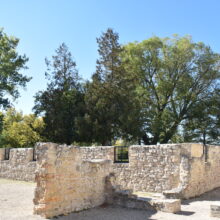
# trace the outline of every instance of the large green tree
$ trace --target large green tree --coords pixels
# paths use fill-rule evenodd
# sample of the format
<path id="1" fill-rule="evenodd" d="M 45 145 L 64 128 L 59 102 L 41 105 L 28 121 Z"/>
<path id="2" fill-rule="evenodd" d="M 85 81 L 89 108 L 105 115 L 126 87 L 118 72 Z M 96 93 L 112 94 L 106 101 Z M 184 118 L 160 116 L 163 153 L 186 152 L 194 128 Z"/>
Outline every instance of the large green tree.
<path id="1" fill-rule="evenodd" d="M 19 41 L 17 38 L 8 36 L 7 34 L 3 32 L 3 29 L 0 29 L 0 108 L 10 107 L 8 106 L 10 105 L 9 96 L 16 98 L 20 95 L 19 94 L 18 87 L 25 87 L 27 82 L 29 82 L 31 78 L 22 75 L 21 71 L 22 69 L 26 69 L 26 63 L 29 59 L 24 55 L 19 55 L 16 49 L 18 45 Z"/>
<path id="2" fill-rule="evenodd" d="M 195 116 L 188 114 L 194 112 L 195 108 L 198 108 L 198 104 L 206 101 L 219 87 L 220 74 L 219 69 L 220 58 L 219 54 L 213 52 L 210 47 L 203 44 L 193 42 L 190 37 L 183 37 L 173 36 L 175 37 L 162 39 L 157 37 L 153 37 L 147 40 L 140 42 L 130 43 L 124 47 L 123 59 L 126 72 L 137 78 L 136 89 L 139 95 L 142 108 L 141 111 L 145 119 L 140 129 L 142 133 L 141 137 L 145 144 L 168 143 L 176 133 L 181 122 Z"/>
<path id="3" fill-rule="evenodd" d="M 87 83 L 86 88 L 85 100 L 86 104 L 86 111 L 85 120 L 86 124 L 82 130 L 88 129 L 87 136 L 91 137 L 91 141 L 100 143 L 104 145 L 112 144 L 113 140 L 119 137 L 123 137 L 127 139 L 138 137 L 137 133 L 139 132 L 137 124 L 140 124 L 139 112 L 138 105 L 133 98 L 136 97 L 132 82 L 135 79 L 126 77 L 126 73 L 123 66 L 120 55 L 122 53 L 123 49 L 118 42 L 119 38 L 118 34 L 109 28 L 97 39 L 99 58 L 97 61 L 96 71 L 92 77 L 92 81 Z"/>
<path id="4" fill-rule="evenodd" d="M 74 141 L 79 141 L 79 138 L 76 127 L 76 122 L 81 115 L 83 115 L 83 110 L 84 96 L 75 62 L 73 61 L 71 53 L 69 51 L 67 46 L 63 43 L 56 51 L 56 54 L 52 57 L 52 61 L 46 59 L 47 70 L 45 75 L 48 80 L 47 90 L 38 92 L 35 97 L 35 104 L 34 109 L 36 114 L 42 114 L 45 123 L 45 127 L 44 134 L 47 139 L 54 142 L 70 144 Z"/>

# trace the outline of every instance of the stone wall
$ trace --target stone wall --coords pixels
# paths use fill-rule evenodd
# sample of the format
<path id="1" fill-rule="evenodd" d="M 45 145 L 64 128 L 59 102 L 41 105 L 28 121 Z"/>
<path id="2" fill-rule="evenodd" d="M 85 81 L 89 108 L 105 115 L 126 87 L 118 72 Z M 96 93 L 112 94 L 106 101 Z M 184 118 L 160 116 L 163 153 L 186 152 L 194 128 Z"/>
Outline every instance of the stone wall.
<path id="1" fill-rule="evenodd" d="M 80 148 L 71 146 L 58 145 L 50 143 L 43 143 L 36 146 L 37 152 L 37 161 L 36 180 L 37 184 L 34 201 L 35 206 L 34 210 L 36 214 L 39 214 L 47 218 L 59 215 L 90 208 L 103 204 L 106 198 L 105 181 L 106 176 L 110 174 L 111 160 L 82 160 Z"/>
<path id="2" fill-rule="evenodd" d="M 60 145 L 49 143 L 41 143 L 36 147 L 37 157 L 37 170 L 36 175 L 37 187 L 35 193 L 35 213 L 48 217 L 59 215 L 94 207 L 100 205 L 109 199 L 113 189 L 120 190 L 127 190 L 151 192 L 162 192 L 169 198 L 175 197 L 182 198 L 188 198 L 196 196 L 220 186 L 220 177 L 219 172 L 220 164 L 220 160 L 218 156 L 220 152 L 220 147 L 214 146 L 208 146 L 207 154 L 208 160 L 206 161 L 203 145 L 197 144 L 173 144 L 149 146 L 133 146 L 129 147 L 129 163 L 114 163 L 114 147 L 79 147 Z"/>
<path id="3" fill-rule="evenodd" d="M 161 145 L 139 146 L 133 146 L 129 147 L 129 163 L 113 163 L 113 171 L 116 179 L 115 184 L 119 186 L 122 190 L 131 189 L 137 191 L 160 192 L 171 189 L 178 186 L 180 175 L 179 177 L 180 157 L 180 145 Z M 96 158 L 101 159 L 109 159 L 114 161 L 114 147 L 84 147 L 80 149 L 83 158 L 92 159 Z"/>
<path id="4" fill-rule="evenodd" d="M 114 146 L 98 146 L 94 147 L 79 147 L 82 160 L 87 159 L 108 159 L 114 161 Z"/>
<path id="5" fill-rule="evenodd" d="M 190 143 L 184 144 L 175 144 L 144 146 L 129 146 L 129 163 L 114 163 L 114 146 L 100 147 L 79 147 L 53 144 L 51 143 L 40 143 L 36 145 L 36 161 L 33 161 L 33 148 L 22 149 L 22 148 L 11 149 L 9 160 L 5 160 L 4 149 L 0 149 L 0 178 L 6 178 L 19 180 L 34 181 L 36 170 L 36 180 L 37 184 L 34 201 L 35 205 L 35 213 L 50 217 L 71 212 L 94 207 L 99 205 L 106 201 L 110 194 L 112 189 L 151 192 L 163 192 L 167 198 L 188 198 L 200 195 L 215 188 L 220 187 L 220 146 L 207 146 L 207 150 L 204 149 L 203 145 Z M 106 179 L 108 183 L 106 186 Z"/>
<path id="6" fill-rule="evenodd" d="M 36 163 L 36 161 L 33 161 L 33 148 L 15 148 L 10 150 L 9 160 L 5 160 L 5 150 L 4 148 L 0 148 L 0 178 L 4 178 L 16 180 L 29 181 L 34 181 L 35 177 Z"/>
<path id="7" fill-rule="evenodd" d="M 188 166 L 188 182 L 186 187 L 183 191 L 183 196 L 184 198 L 188 198 L 197 196 L 214 189 L 218 187 L 220 187 L 220 146 L 212 146 L 208 145 L 207 148 L 207 160 L 205 160 L 205 155 L 202 150 L 204 150 L 203 145 L 195 144 L 191 144 L 192 149 L 191 150 L 191 154 L 188 161 L 189 165 Z"/>
<path id="8" fill-rule="evenodd" d="M 207 146 L 207 160 L 205 154 L 206 150 L 202 144 L 197 144 L 189 143 L 187 144 L 181 144 L 181 151 L 180 174 L 180 179 L 178 187 L 171 189 L 173 190 L 163 191 L 164 195 L 168 198 L 182 198 L 187 199 L 193 197 L 198 196 L 204 193 L 212 190 L 220 186 L 220 146 L 215 146 L 211 145 Z"/>
<path id="9" fill-rule="evenodd" d="M 188 143 L 184 143 L 182 144 L 152 145 L 153 146 L 129 146 L 129 163 L 113 163 L 113 172 L 115 176 L 115 187 L 119 187 L 123 190 L 128 190 L 152 192 L 164 192 L 164 194 L 171 198 L 189 198 L 198 196 L 215 188 L 220 187 L 220 146 L 207 145 L 207 161 L 206 159 L 204 146 L 202 144 Z M 100 158 L 104 159 L 106 158 L 114 160 L 114 147 L 99 147 L 91 148 L 81 148 L 82 158 Z"/>

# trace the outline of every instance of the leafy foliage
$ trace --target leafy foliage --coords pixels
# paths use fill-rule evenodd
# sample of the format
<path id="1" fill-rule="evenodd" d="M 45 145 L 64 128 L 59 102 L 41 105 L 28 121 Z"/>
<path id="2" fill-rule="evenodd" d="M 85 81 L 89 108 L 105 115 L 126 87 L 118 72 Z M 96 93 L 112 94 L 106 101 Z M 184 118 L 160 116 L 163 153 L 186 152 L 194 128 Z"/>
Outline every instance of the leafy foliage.
<path id="1" fill-rule="evenodd" d="M 72 56 L 65 44 L 62 44 L 56 51 L 56 55 L 52 57 L 52 62 L 46 59 L 47 71 L 45 74 L 46 77 L 49 81 L 46 91 L 41 91 L 36 94 L 35 99 L 35 104 L 34 109 L 36 114 L 42 114 L 44 119 L 45 125 L 44 135 L 48 140 L 60 143 L 65 143 L 70 144 L 74 141 L 79 141 L 79 138 L 75 126 L 77 118 L 83 115 L 83 111 L 84 95 L 79 80 L 78 72 L 76 68 L 76 63 L 72 60 Z"/>
<path id="2" fill-rule="evenodd" d="M 16 38 L 7 36 L 3 31 L 4 30 L 0 29 L 0 108 L 4 108 L 9 107 L 10 103 L 9 99 L 5 96 L 9 95 L 13 97 L 13 98 L 17 98 L 19 96 L 18 87 L 18 86 L 23 87 L 25 87 L 27 82 L 29 82 L 31 78 L 24 76 L 20 73 L 20 70 L 28 68 L 25 65 L 28 60 L 28 58 L 24 55 L 20 55 L 16 52 L 16 48 L 19 42 L 20 41 Z"/>
<path id="3" fill-rule="evenodd" d="M 127 78 L 120 56 L 123 50 L 118 42 L 119 36 L 112 29 L 108 29 L 105 33 L 102 34 L 100 38 L 97 38 L 99 57 L 97 64 L 96 71 L 92 77 L 92 82 L 87 82 L 85 96 L 86 110 L 85 121 L 83 130 L 87 129 L 87 137 L 91 137 L 91 141 L 100 143 L 103 145 L 107 145 L 112 143 L 112 141 L 118 137 L 124 137 L 128 138 L 137 136 L 136 124 L 141 120 L 139 119 L 138 102 L 135 106 L 135 91 L 133 88 L 132 78 Z"/>
<path id="4" fill-rule="evenodd" d="M 44 135 L 48 140 L 60 143 L 75 143 L 86 144 L 93 143 L 105 145 L 110 145 L 121 139 L 128 143 L 133 143 L 137 142 L 147 144 L 190 141 L 194 141 L 206 143 L 219 143 L 220 136 L 219 93 L 219 85 L 220 73 L 219 69 L 220 55 L 212 51 L 210 47 L 200 43 L 194 43 L 190 37 L 180 37 L 176 35 L 171 38 L 163 38 L 155 37 L 139 42 L 130 43 L 121 47 L 119 43 L 119 35 L 110 28 L 97 39 L 99 56 L 95 72 L 92 76 L 92 80 L 82 84 L 79 78 L 75 63 L 66 45 L 62 44 L 56 51 L 56 55 L 52 57 L 52 61 L 46 60 L 47 68 L 46 77 L 49 81 L 46 91 L 40 91 L 35 98 L 35 113 L 43 115 L 45 123 Z"/>
<path id="5" fill-rule="evenodd" d="M 138 80 L 136 87 L 142 102 L 142 110 L 145 120 L 142 126 L 143 135 L 142 138 L 145 144 L 167 143 L 177 131 L 181 122 L 189 118 L 189 112 L 192 112 L 199 102 L 204 102 L 219 86 L 218 82 L 219 78 L 219 54 L 214 53 L 210 48 L 202 43 L 195 43 L 188 37 L 181 37 L 175 36 L 171 38 L 162 39 L 155 37 L 143 41 L 139 43 L 131 43 L 125 46 L 125 51 L 123 54 L 124 61 L 126 62 L 126 71 L 135 76 Z"/>
<path id="6" fill-rule="evenodd" d="M 220 106 L 220 93 L 219 89 L 215 94 L 210 94 L 212 95 L 203 101 L 200 101 L 197 105 L 189 115 L 188 119 L 184 121 L 183 126 L 183 137 L 184 142 L 200 142 L 204 144 L 220 144 L 220 110 L 219 112 Z"/>
<path id="7" fill-rule="evenodd" d="M 42 119 L 43 118 L 38 118 L 33 114 L 28 115 L 24 115 L 20 112 L 16 112 L 16 110 L 12 108 L 8 109 L 8 110 L 4 116 L 3 121 L 3 128 L 0 140 L 1 144 L 0 145 L 2 147 L 10 147 L 14 148 L 21 147 L 33 147 L 36 142 L 41 141 L 43 140 L 41 136 L 44 127 L 44 123 Z"/>

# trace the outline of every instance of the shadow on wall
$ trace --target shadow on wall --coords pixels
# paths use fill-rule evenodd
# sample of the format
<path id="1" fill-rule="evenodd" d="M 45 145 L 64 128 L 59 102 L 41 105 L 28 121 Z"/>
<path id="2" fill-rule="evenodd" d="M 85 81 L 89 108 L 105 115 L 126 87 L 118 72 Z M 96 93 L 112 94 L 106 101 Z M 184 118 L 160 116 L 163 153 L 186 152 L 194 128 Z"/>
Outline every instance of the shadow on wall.
<path id="1" fill-rule="evenodd" d="M 186 200 L 184 200 L 183 199 L 182 204 L 186 205 L 190 205 L 190 203 L 197 201 L 220 201 L 220 188 L 217 188 L 213 190 L 205 193 L 198 197 Z"/>

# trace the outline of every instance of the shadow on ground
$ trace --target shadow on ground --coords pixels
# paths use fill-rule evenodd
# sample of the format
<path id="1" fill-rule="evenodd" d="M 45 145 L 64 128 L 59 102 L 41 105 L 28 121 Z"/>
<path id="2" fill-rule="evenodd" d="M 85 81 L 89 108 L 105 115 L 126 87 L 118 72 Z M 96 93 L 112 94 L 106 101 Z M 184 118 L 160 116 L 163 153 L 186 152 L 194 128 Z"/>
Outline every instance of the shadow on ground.
<path id="1" fill-rule="evenodd" d="M 216 201 L 220 201 L 220 188 L 204 194 L 199 197 L 187 200 L 182 201 L 181 212 L 174 214 L 170 213 L 156 212 L 144 210 L 138 210 L 132 209 L 120 208 L 109 206 L 103 206 L 96 208 L 76 213 L 73 213 L 67 216 L 60 216 L 52 219 L 55 220 L 214 220 L 219 218 L 210 217 L 210 205 Z M 35 183 L 29 183 L 17 181 L 12 181 L 0 179 L 0 220 L 44 220 L 46 219 L 38 215 L 33 215 L 33 199 L 34 195 Z"/>
<path id="2" fill-rule="evenodd" d="M 102 220 L 152 220 L 154 219 L 150 218 L 152 215 L 156 213 L 156 212 L 144 210 L 139 210 L 123 208 L 119 208 L 110 206 L 104 207 L 106 208 L 100 207 L 76 213 L 73 213 L 67 216 L 61 216 L 53 218 L 53 220 Z"/>
<path id="3" fill-rule="evenodd" d="M 199 197 L 182 201 L 181 211 L 175 214 L 169 213 L 155 212 L 144 210 L 139 210 L 122 208 L 118 208 L 109 206 L 105 207 L 100 207 L 76 213 L 73 213 L 67 216 L 62 216 L 52 219 L 57 220 L 163 220 L 204 220 L 213 220 L 217 218 L 210 217 L 210 204 L 215 201 L 220 201 L 220 187 L 210 192 L 204 194 Z"/>
<path id="4" fill-rule="evenodd" d="M 193 215 L 195 212 L 189 211 L 179 211 L 181 212 L 177 212 L 176 215 L 180 215 L 189 216 Z"/>

